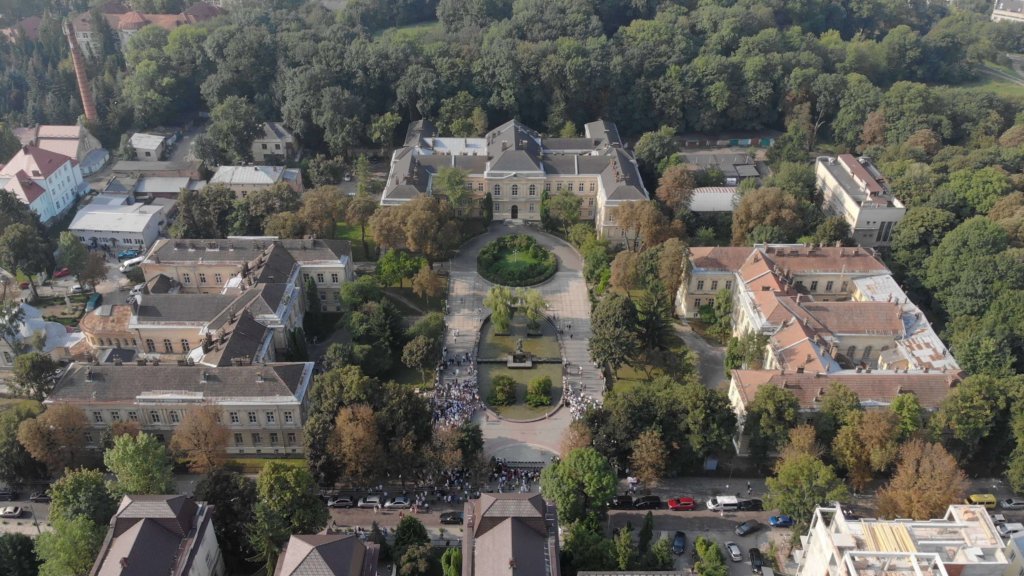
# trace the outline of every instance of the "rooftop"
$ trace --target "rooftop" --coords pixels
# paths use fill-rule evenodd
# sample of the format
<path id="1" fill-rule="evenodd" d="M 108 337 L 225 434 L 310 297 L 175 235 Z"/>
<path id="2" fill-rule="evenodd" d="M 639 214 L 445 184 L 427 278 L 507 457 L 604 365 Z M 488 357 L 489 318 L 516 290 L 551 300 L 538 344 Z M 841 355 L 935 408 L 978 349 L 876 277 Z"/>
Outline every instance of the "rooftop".
<path id="1" fill-rule="evenodd" d="M 96 232 L 125 232 L 140 233 L 146 230 L 154 220 L 164 219 L 163 206 L 156 205 L 135 204 L 118 206 L 89 206 L 77 213 L 68 230 Z"/>
<path id="2" fill-rule="evenodd" d="M 145 294 L 137 296 L 136 302 L 134 306 L 138 324 L 162 323 L 175 324 L 207 323 L 238 298 L 233 294 Z"/>
<path id="3" fill-rule="evenodd" d="M 721 186 L 723 187 L 699 187 L 694 189 L 690 202 L 689 209 L 693 212 L 732 212 L 738 200 L 737 188 L 733 187 Z"/>
<path id="4" fill-rule="evenodd" d="M 132 147 L 145 150 L 156 150 L 165 142 L 166 138 L 165 136 L 157 134 L 143 133 L 139 132 L 132 135 L 129 142 Z"/>
<path id="5" fill-rule="evenodd" d="M 553 505 L 549 505 L 540 494 L 509 493 L 505 494 L 482 494 L 479 499 L 468 501 L 465 506 L 466 528 L 463 545 L 464 555 L 463 575 L 486 576 L 503 573 L 513 565 L 517 572 L 534 576 L 560 576 L 558 558 L 557 523 Z M 467 562 L 470 568 L 467 573 Z"/>
<path id="6" fill-rule="evenodd" d="M 0 177 L 5 176 L 12 177 L 21 172 L 34 179 L 45 179 L 67 163 L 77 164 L 77 161 L 70 157 L 43 149 L 34 145 L 25 145 L 0 169 Z"/>
<path id="7" fill-rule="evenodd" d="M 292 535 L 279 557 L 274 572 L 275 576 L 375 576 L 377 572 L 377 563 L 379 555 L 379 546 L 374 543 L 361 541 L 356 535 L 317 534 L 315 535 Z"/>
<path id="8" fill-rule="evenodd" d="M 894 371 L 868 371 L 845 370 L 827 374 L 813 373 L 791 373 L 781 370 L 732 370 L 732 382 L 740 395 L 743 405 L 749 406 L 761 386 L 770 385 L 783 388 L 793 393 L 804 410 L 817 410 L 823 395 L 831 383 L 840 382 L 857 394 L 861 404 L 867 407 L 887 406 L 900 394 L 910 393 L 916 395 L 921 406 L 930 410 L 937 409 L 942 401 L 964 376 L 961 372 L 925 372 L 906 373 Z"/>
<path id="9" fill-rule="evenodd" d="M 276 141 L 290 143 L 294 142 L 294 138 L 290 132 L 286 129 L 282 123 L 278 122 L 265 122 L 262 126 L 262 133 L 256 136 L 256 141 Z"/>
<path id="10" fill-rule="evenodd" d="M 882 207 L 889 206 L 903 207 L 901 203 L 892 194 L 884 177 L 868 157 L 855 157 L 850 154 L 842 154 L 837 157 L 822 156 L 817 159 L 818 169 L 823 169 L 829 172 L 848 196 L 859 205 L 866 205 Z"/>
<path id="11" fill-rule="evenodd" d="M 256 260 L 262 255 L 269 255 L 271 245 L 281 245 L 299 264 L 332 263 L 347 263 L 351 253 L 351 247 L 347 240 L 319 239 L 276 239 L 272 237 L 248 238 L 229 237 L 228 239 L 212 239 L 178 240 L 164 239 L 158 240 L 148 254 L 146 263 L 168 263 L 183 262 L 232 263 L 240 265 Z"/>
<path id="12" fill-rule="evenodd" d="M 760 176 L 755 160 L 750 155 L 741 153 L 727 153 L 689 152 L 681 155 L 681 159 L 683 163 L 692 165 L 702 170 L 716 168 L 727 178 L 740 179 Z"/>
<path id="13" fill-rule="evenodd" d="M 210 181 L 211 184 L 223 184 L 229 186 L 258 185 L 270 185 L 282 180 L 284 174 L 287 169 L 282 166 L 220 166 Z"/>

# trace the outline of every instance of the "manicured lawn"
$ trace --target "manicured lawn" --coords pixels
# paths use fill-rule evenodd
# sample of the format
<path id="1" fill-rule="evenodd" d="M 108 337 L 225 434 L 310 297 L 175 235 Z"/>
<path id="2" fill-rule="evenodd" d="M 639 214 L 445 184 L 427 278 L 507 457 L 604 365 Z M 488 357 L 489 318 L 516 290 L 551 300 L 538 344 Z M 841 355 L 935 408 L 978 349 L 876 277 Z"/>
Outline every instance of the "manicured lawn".
<path id="1" fill-rule="evenodd" d="M 562 391 L 562 366 L 558 364 L 536 364 L 530 369 L 510 369 L 502 364 L 480 363 L 479 368 L 479 385 L 481 398 L 486 404 L 486 399 L 491 390 L 492 381 L 495 376 L 502 375 L 508 376 L 516 381 L 516 404 L 508 406 L 489 406 L 492 410 L 506 418 L 522 420 L 540 417 L 550 411 L 561 401 Z M 534 379 L 543 376 L 548 376 L 552 381 L 551 405 L 534 408 L 525 403 L 528 383 Z"/>
<path id="2" fill-rule="evenodd" d="M 258 458 L 256 457 L 248 458 L 241 457 L 229 459 L 227 463 L 228 467 L 236 467 L 241 469 L 242 473 L 250 474 L 259 473 L 265 464 L 272 462 L 279 463 L 288 466 L 292 466 L 297 468 L 307 466 L 306 460 L 302 458 Z"/>
<path id="3" fill-rule="evenodd" d="M 357 226 L 352 226 L 340 221 L 336 226 L 336 238 L 341 239 L 348 239 L 351 243 L 354 261 L 376 261 L 376 246 L 372 238 L 372 232 L 369 225 L 366 230 L 366 250 L 361 241 L 361 228 Z"/>
<path id="4" fill-rule="evenodd" d="M 407 286 L 405 287 L 392 287 L 384 288 L 385 294 L 402 310 L 404 315 L 411 316 L 417 316 L 431 312 L 442 312 L 444 305 L 444 298 L 421 298 L 413 292 L 411 287 Z M 402 300 L 413 303 L 415 308 L 404 302 Z"/>
<path id="5" fill-rule="evenodd" d="M 673 377 L 679 377 L 675 370 L 672 366 L 667 367 L 659 364 L 655 364 L 652 371 L 652 377 L 648 378 L 645 364 L 634 367 L 624 366 L 616 372 L 614 386 L 616 390 L 628 389 L 641 383 L 662 375 Z M 677 357 L 685 361 L 688 350 L 682 340 L 673 334 L 670 339 L 669 348 Z M 696 366 L 690 366 L 690 370 L 697 371 Z"/>
<path id="6" fill-rule="evenodd" d="M 530 237 L 522 235 L 510 235 L 502 237 L 487 244 L 480 252 L 477 259 L 478 272 L 488 281 L 508 286 L 528 286 L 538 284 L 550 278 L 557 270 L 557 262 L 553 254 Z"/>
<path id="7" fill-rule="evenodd" d="M 422 389 L 432 389 L 434 380 L 434 371 L 429 369 L 426 373 L 426 381 L 421 380 L 421 375 L 419 370 L 409 368 L 403 365 L 392 373 L 391 381 L 392 380 L 400 384 L 414 386 Z"/>

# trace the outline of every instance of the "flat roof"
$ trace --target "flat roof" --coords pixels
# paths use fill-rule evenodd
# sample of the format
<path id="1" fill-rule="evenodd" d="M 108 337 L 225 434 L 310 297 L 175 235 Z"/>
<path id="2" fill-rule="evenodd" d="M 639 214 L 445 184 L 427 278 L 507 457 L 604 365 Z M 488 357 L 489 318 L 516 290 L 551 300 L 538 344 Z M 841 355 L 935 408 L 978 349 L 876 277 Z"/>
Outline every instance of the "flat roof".
<path id="1" fill-rule="evenodd" d="M 164 143 L 166 137 L 161 135 L 144 133 L 134 133 L 129 141 L 131 146 L 135 148 L 139 148 L 149 150 L 155 150 Z"/>
<path id="2" fill-rule="evenodd" d="M 69 226 L 69 230 L 79 230 L 101 232 L 143 232 L 152 220 L 162 218 L 163 206 L 133 205 L 132 206 L 110 207 L 105 206 L 79 212 Z"/>

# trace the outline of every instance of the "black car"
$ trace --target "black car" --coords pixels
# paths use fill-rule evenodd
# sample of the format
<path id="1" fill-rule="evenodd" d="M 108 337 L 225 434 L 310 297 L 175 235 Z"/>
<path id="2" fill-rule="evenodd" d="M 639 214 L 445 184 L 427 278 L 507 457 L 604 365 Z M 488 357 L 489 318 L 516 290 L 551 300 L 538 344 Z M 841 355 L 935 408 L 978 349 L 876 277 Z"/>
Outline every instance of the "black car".
<path id="1" fill-rule="evenodd" d="M 0 501 L 13 501 L 18 499 L 19 494 L 12 489 L 8 488 L 0 488 Z"/>
<path id="2" fill-rule="evenodd" d="M 634 505 L 634 501 L 632 497 L 628 495 L 617 495 L 608 502 L 608 507 L 611 509 L 632 509 Z"/>
<path id="3" fill-rule="evenodd" d="M 451 511 L 449 512 L 445 512 L 440 515 L 440 524 L 454 524 L 459 525 L 463 524 L 463 512 Z"/>
<path id="4" fill-rule="evenodd" d="M 683 554 L 686 549 L 686 536 L 684 532 L 680 531 L 676 531 L 673 538 L 672 545 L 671 549 L 674 554 L 679 555 Z"/>
<path id="5" fill-rule="evenodd" d="M 638 510 L 653 509 L 657 509 L 661 508 L 662 504 L 660 497 L 656 496 L 644 496 L 634 500 L 634 508 Z"/>
<path id="6" fill-rule="evenodd" d="M 51 501 L 51 497 L 47 491 L 39 491 L 31 494 L 29 500 L 35 503 L 47 503 Z"/>
<path id="7" fill-rule="evenodd" d="M 748 499 L 746 500 L 741 500 L 737 502 L 737 506 L 738 510 L 745 511 L 763 511 L 763 501 L 759 499 Z"/>
<path id="8" fill-rule="evenodd" d="M 749 552 L 749 556 L 752 568 L 753 574 L 761 574 L 763 565 L 763 558 L 761 552 L 758 548 L 751 548 Z"/>
<path id="9" fill-rule="evenodd" d="M 745 536 L 751 534 L 755 532 L 761 528 L 761 524 L 756 520 L 749 520 L 740 524 L 736 527 L 735 532 L 738 536 Z"/>

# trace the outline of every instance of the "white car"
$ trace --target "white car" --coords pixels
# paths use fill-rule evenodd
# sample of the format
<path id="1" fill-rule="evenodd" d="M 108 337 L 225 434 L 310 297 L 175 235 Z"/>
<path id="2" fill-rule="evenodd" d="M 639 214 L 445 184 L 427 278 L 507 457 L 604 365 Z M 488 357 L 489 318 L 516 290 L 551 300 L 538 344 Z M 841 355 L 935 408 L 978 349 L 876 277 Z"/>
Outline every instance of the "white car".
<path id="1" fill-rule="evenodd" d="M 1008 498 L 1000 501 L 1000 508 L 1006 510 L 1024 510 L 1024 499 L 1018 498 Z"/>
<path id="2" fill-rule="evenodd" d="M 6 507 L 0 508 L 0 518 L 20 518 L 23 512 L 22 508 L 15 506 Z"/>
<path id="3" fill-rule="evenodd" d="M 382 497 L 378 495 L 369 495 L 362 498 L 358 501 L 357 508 L 375 508 L 382 505 Z"/>
<path id="4" fill-rule="evenodd" d="M 727 542 L 725 545 L 728 554 L 733 562 L 741 562 L 743 557 L 741 550 L 738 545 L 734 542 Z"/>
<path id="5" fill-rule="evenodd" d="M 130 295 L 135 296 L 143 293 L 143 290 L 145 286 L 145 283 L 141 283 L 136 285 L 130 290 Z"/>
<path id="6" fill-rule="evenodd" d="M 385 508 L 390 509 L 406 509 L 411 507 L 411 503 L 408 497 L 404 496 L 397 496 L 385 504 Z"/>
<path id="7" fill-rule="evenodd" d="M 1019 533 L 1024 532 L 1024 524 L 1018 523 L 1008 523 L 1004 524 L 998 524 L 997 529 L 1001 536 L 1006 537 L 1015 534 Z"/>

